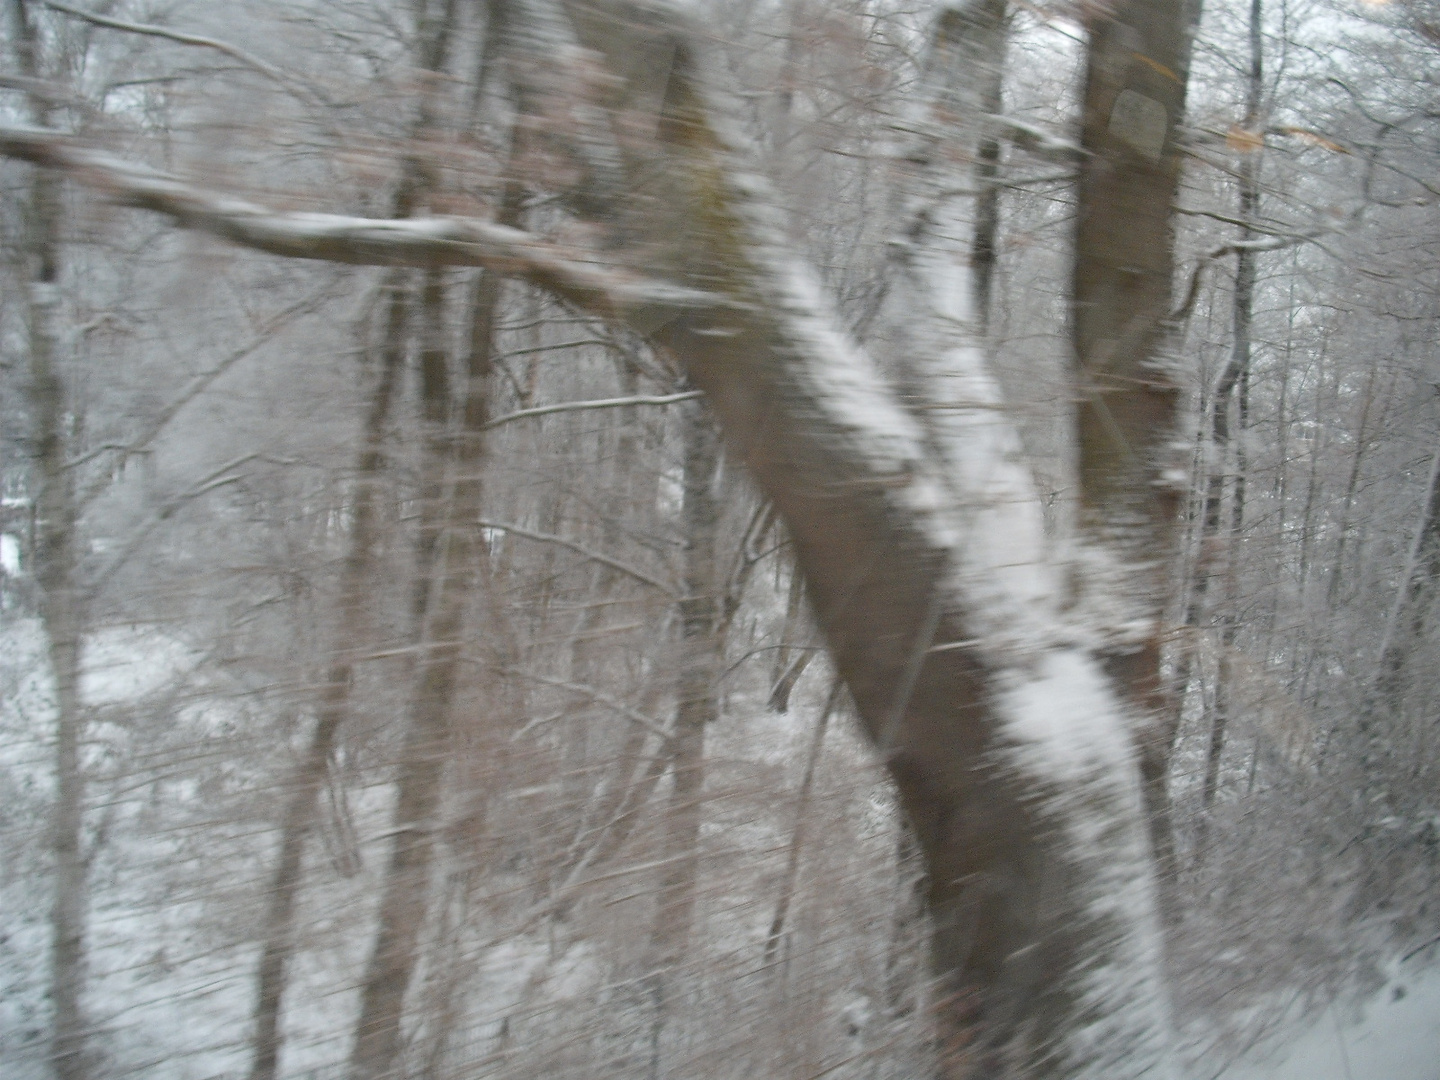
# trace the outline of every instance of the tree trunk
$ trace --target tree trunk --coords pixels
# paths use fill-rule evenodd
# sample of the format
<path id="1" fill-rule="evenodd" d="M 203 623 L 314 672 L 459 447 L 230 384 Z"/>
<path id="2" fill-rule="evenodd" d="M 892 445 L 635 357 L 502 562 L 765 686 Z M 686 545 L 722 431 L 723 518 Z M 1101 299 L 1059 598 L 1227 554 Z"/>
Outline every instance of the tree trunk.
<path id="1" fill-rule="evenodd" d="M 359 650 L 372 563 L 378 483 L 386 465 L 384 445 L 409 346 L 413 305 L 409 272 L 397 268 L 387 273 L 382 286 L 384 309 L 379 376 L 364 422 L 350 546 L 342 571 L 336 637 L 309 744 L 293 775 L 281 829 L 280 851 L 270 889 L 262 938 L 264 943 L 258 975 L 250 1080 L 273 1080 L 279 1064 L 281 1006 L 295 944 L 293 940 L 295 909 L 300 890 L 304 850 L 316 819 L 317 798 L 325 781 L 337 735 L 350 713 L 355 657 Z M 405 220 L 418 210 L 431 183 L 426 166 L 414 157 L 404 160 L 393 200 L 392 217 Z M 429 579 L 429 560 L 435 539 L 427 521 L 422 521 L 411 615 L 418 635 Z M 437 29 L 420 17 L 420 60 L 431 70 L 443 63 L 453 3 Z M 440 320 L 441 283 L 433 273 L 427 277 L 419 321 L 433 329 Z M 433 123 L 428 95 L 423 96 L 414 123 L 416 139 Z M 422 515 L 438 512 L 424 499 L 428 494 L 438 503 L 440 493 L 422 491 Z M 437 387 L 426 384 L 424 398 L 433 412 Z M 441 412 L 448 404 L 448 385 L 437 389 L 444 396 Z"/>
<path id="2" fill-rule="evenodd" d="M 974 285 L 974 308 L 978 332 L 982 338 L 987 337 L 990 329 L 990 313 L 998 251 L 1000 220 L 1000 188 L 998 180 L 1001 144 L 992 124 L 985 123 L 987 130 L 979 145 L 975 169 L 975 177 L 979 191 L 976 201 L 975 225 L 971 259 Z M 1006 0 L 985 0 L 982 18 L 1002 28 L 994 38 L 997 48 L 996 56 L 986 67 L 980 105 L 987 117 L 1002 114 L 1005 56 L 1008 34 L 1005 29 Z"/>
<path id="3" fill-rule="evenodd" d="M 672 786 L 665 818 L 661 874 L 652 944 L 653 974 L 652 1080 L 656 1078 L 667 1014 L 666 986 L 684 958 L 694 921 L 705 771 L 704 747 L 706 726 L 718 718 L 718 683 L 723 664 L 723 644 L 718 631 L 716 549 L 719 509 L 715 494 L 720 455 L 719 432 L 700 403 L 687 403 L 684 407 L 682 505 L 685 541 L 684 597 L 681 602 L 682 641 L 676 684 L 676 719 L 667 745 Z"/>
<path id="4" fill-rule="evenodd" d="M 837 679 L 817 719 L 806 758 L 801 784 L 796 798 L 795 817 L 780 893 L 767 935 L 764 953 L 764 962 L 767 967 L 773 962 L 781 944 L 787 917 L 796 891 L 801 851 L 805 840 L 811 794 L 820 754 L 829 721 L 837 703 L 842 685 Z"/>
<path id="5" fill-rule="evenodd" d="M 262 932 L 263 947 L 258 972 L 250 1080 L 275 1080 L 281 1043 L 279 1027 L 290 962 L 295 950 L 294 920 L 301 885 L 304 850 L 315 823 L 318 797 L 325 783 L 337 735 L 349 715 L 358 629 L 366 624 L 364 614 L 372 568 L 379 483 L 386 464 L 384 445 L 393 403 L 406 352 L 407 291 L 404 284 L 405 271 L 388 272 L 382 288 L 386 301 L 379 374 L 364 421 L 361 452 L 358 456 L 349 548 L 342 568 L 336 619 L 336 640 L 316 710 L 316 720 L 308 745 L 289 782 L 289 792 L 282 820 L 279 855 L 269 888 Z"/>
<path id="6" fill-rule="evenodd" d="M 1162 625 L 1186 470 L 1178 427 L 1181 387 L 1173 357 L 1166 355 L 1174 269 L 1173 202 L 1182 163 L 1175 133 L 1183 118 L 1193 29 L 1199 7 L 1184 0 L 1120 0 L 1092 15 L 1082 107 L 1080 176 L 1072 287 L 1072 333 L 1080 385 L 1077 425 L 1080 491 L 1079 524 L 1083 535 L 1115 551 L 1126 571 L 1125 600 L 1148 629 L 1141 640 L 1120 641 L 1104 650 L 1105 665 L 1140 718 L 1138 742 L 1152 844 L 1163 866 L 1173 859 L 1167 784 L 1174 712 L 1161 672 Z"/>
<path id="7" fill-rule="evenodd" d="M 1361 743 L 1361 806 L 1369 807 L 1379 770 L 1379 760 L 1386 752 L 1385 726 L 1400 716 L 1404 706 L 1406 662 L 1413 647 L 1423 634 L 1430 600 L 1440 579 L 1440 449 L 1433 456 L 1421 513 L 1401 581 L 1385 625 L 1371 687 L 1357 714 Z"/>
<path id="8" fill-rule="evenodd" d="M 58 323 L 60 303 L 61 183 L 59 176 L 38 168 L 32 174 L 26 212 L 24 262 L 29 284 L 26 307 L 33 459 L 39 488 L 35 503 L 34 559 L 40 591 L 40 614 L 55 691 L 55 802 L 51 817 L 49 842 L 54 878 L 51 914 L 49 993 L 53 1013 L 50 1061 L 57 1080 L 84 1080 L 90 1074 L 82 997 L 85 983 L 88 870 L 83 844 L 85 786 L 80 755 L 85 719 L 80 692 L 84 603 L 78 583 L 77 509 L 74 470 L 68 467 L 69 445 L 66 429 L 70 406 L 63 371 Z M 43 79 L 38 32 L 26 0 L 11 0 L 19 71 L 30 80 Z M 38 95 L 29 102 L 32 122 L 44 128 L 51 120 L 49 107 Z"/>
<path id="9" fill-rule="evenodd" d="M 28 314 L 31 407 L 33 411 L 34 451 L 40 488 L 36 503 L 35 566 L 41 590 L 40 612 L 55 689 L 55 771 L 57 787 L 50 837 L 55 889 L 51 915 L 50 995 L 53 1012 L 52 1066 L 59 1080 L 81 1080 L 89 1074 L 85 1045 L 86 1022 L 81 1000 L 85 981 L 85 934 L 87 915 L 87 863 L 82 840 L 85 788 L 79 751 L 86 719 L 80 694 L 83 606 L 77 579 L 77 527 L 73 470 L 68 468 L 65 426 L 68 409 L 58 335 L 60 185 L 57 177 L 37 171 L 31 183 L 28 258 L 31 268 Z"/>
<path id="10" fill-rule="evenodd" d="M 663 133 L 680 177 L 695 185 L 675 194 L 685 227 L 683 279 L 742 302 L 746 315 L 698 311 L 666 323 L 654 334 L 683 359 L 725 424 L 729 446 L 773 500 L 789 528 L 817 617 L 866 728 L 883 753 L 927 861 L 933 971 L 942 980 L 940 1020 L 950 1076 L 974 1065 L 1006 1075 L 1122 1077 L 1157 1069 L 1166 1052 L 1150 870 L 1132 763 L 1120 707 L 1087 657 L 1053 637 L 1060 583 L 1049 575 L 1039 500 L 1017 456 L 1017 439 L 1000 413 L 973 334 L 949 345 L 954 304 L 970 301 L 962 251 L 942 250 L 954 218 L 933 222 L 932 249 L 916 244 L 918 303 L 936 310 L 919 350 L 930 399 L 948 402 L 942 430 L 923 435 L 849 344 L 828 330 L 829 318 L 807 277 L 789 260 L 748 187 L 734 183 L 725 135 L 713 126 L 683 38 L 675 43 Z M 964 49 L 969 19 L 963 8 L 941 16 L 941 51 Z M 616 47 L 602 23 L 590 41 Z M 947 75 L 958 63 L 941 54 L 934 67 Z M 929 289 L 924 279 L 948 280 L 959 288 Z M 1071 739 L 1074 753 L 1043 749 Z M 654 38 L 622 47 L 659 49 Z"/>
<path id="11" fill-rule="evenodd" d="M 463 651 L 467 611 L 476 585 L 478 561 L 489 554 L 478 531 L 482 499 L 483 428 L 488 421 L 493 329 L 503 282 L 487 273 L 474 299 L 475 336 L 472 343 L 460 432 L 453 438 L 443 504 L 444 520 L 435 542 L 431 594 L 418 647 L 420 659 L 400 765 L 391 851 L 379 913 L 379 928 L 362 987 L 362 1007 L 351 1058 L 351 1076 L 357 1080 L 376 1080 L 393 1075 L 400 1048 L 404 998 L 414 972 L 419 931 L 424 923 L 442 779 L 458 705 L 453 694 Z"/>
<path id="12" fill-rule="evenodd" d="M 1202 793 L 1202 808 L 1208 815 L 1218 790 L 1220 768 L 1231 711 L 1231 651 L 1235 646 L 1237 623 L 1233 607 L 1237 602 L 1239 545 L 1243 526 L 1248 462 L 1244 442 L 1248 423 L 1253 311 L 1256 280 L 1256 253 L 1245 245 L 1256 238 L 1253 225 L 1258 214 L 1260 156 L 1257 150 L 1246 155 L 1239 168 L 1241 233 L 1232 306 L 1232 352 L 1216 392 L 1213 427 L 1214 448 L 1219 460 L 1207 497 L 1206 523 L 1219 538 L 1226 463 L 1234 449 L 1235 477 L 1224 553 L 1227 589 L 1220 621 L 1220 661 L 1213 702 Z M 1263 76 L 1262 0 L 1251 0 L 1249 29 L 1250 65 L 1247 81 L 1247 107 L 1244 125 L 1247 132 L 1257 132 L 1263 146 L 1261 107 Z M 1231 436 L 1228 412 L 1233 398 L 1237 432 Z M 1206 818 L 1201 816 L 1202 847 Z"/>

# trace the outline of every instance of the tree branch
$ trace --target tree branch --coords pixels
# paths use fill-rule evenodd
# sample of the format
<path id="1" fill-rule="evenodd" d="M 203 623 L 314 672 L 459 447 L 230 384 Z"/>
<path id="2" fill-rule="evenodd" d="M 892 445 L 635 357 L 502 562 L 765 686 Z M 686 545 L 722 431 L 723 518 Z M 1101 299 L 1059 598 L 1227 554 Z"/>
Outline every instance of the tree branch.
<path id="1" fill-rule="evenodd" d="M 490 430 L 513 421 L 559 413 L 596 410 L 634 406 L 663 406 L 695 399 L 703 396 L 700 391 L 660 396 L 634 396 L 630 397 L 567 402 L 521 410 L 495 418 L 485 425 L 485 430 Z"/>
<path id="2" fill-rule="evenodd" d="M 660 325 L 688 311 L 736 307 L 734 302 L 713 294 L 639 277 L 623 267 L 599 262 L 592 254 L 550 243 L 522 230 L 479 219 L 452 217 L 422 217 L 392 220 L 319 213 L 281 212 L 235 197 L 218 194 L 182 180 L 90 148 L 61 133 L 40 128 L 0 125 L 0 154 L 62 171 L 88 186 L 106 192 L 119 204 L 167 215 L 182 227 L 203 231 L 246 247 L 280 256 L 361 265 L 422 267 L 479 266 L 538 285 L 601 317 Z"/>
<path id="3" fill-rule="evenodd" d="M 525 678 L 552 687 L 579 694 L 625 717 L 661 739 L 662 746 L 668 745 L 671 736 L 661 724 L 621 701 L 589 685 L 548 677 L 532 672 L 516 672 Z"/>
<path id="4" fill-rule="evenodd" d="M 280 84 L 290 91 L 308 99 L 310 103 L 329 107 L 331 103 L 297 76 L 282 70 L 239 47 L 222 40 L 177 31 L 151 24 L 137 23 L 113 18 L 73 7 L 55 0 L 42 0 L 48 8 L 97 26 L 140 35 L 162 38 L 176 43 L 215 50 Z"/>
<path id="5" fill-rule="evenodd" d="M 476 523 L 482 528 L 501 530 L 537 542 L 558 544 L 586 558 L 610 567 L 660 591 L 673 599 L 679 594 L 675 588 L 641 570 L 586 547 L 565 537 L 529 530 L 514 524 L 482 520 Z"/>
<path id="6" fill-rule="evenodd" d="M 66 464 L 68 468 L 76 468 L 107 452 L 130 454 L 140 453 L 159 436 L 178 413 L 237 363 L 249 356 L 269 342 L 273 334 L 294 318 L 315 309 L 329 291 L 327 286 L 283 310 L 265 322 L 249 342 L 232 352 L 212 368 L 194 377 L 181 393 L 163 408 L 147 428 L 138 436 L 127 443 L 107 443 Z M 104 476 L 77 497 L 77 509 L 82 510 L 107 489 L 112 481 L 109 476 Z"/>

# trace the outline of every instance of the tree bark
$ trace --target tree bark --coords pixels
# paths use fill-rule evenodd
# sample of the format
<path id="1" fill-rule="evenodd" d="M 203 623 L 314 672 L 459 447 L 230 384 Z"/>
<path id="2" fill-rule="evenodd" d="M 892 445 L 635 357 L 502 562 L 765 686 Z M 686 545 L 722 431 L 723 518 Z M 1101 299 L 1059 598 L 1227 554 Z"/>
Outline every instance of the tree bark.
<path id="1" fill-rule="evenodd" d="M 493 331 L 502 281 L 487 273 L 474 299 L 474 333 L 460 427 L 450 448 L 441 527 L 436 537 L 432 564 L 434 579 L 418 646 L 420 658 L 402 752 L 391 849 L 374 947 L 362 985 L 362 1003 L 350 1065 L 354 1080 L 379 1080 L 393 1075 L 400 1048 L 404 998 L 413 976 L 419 932 L 424 923 L 443 775 L 458 707 L 454 691 L 462 655 L 468 607 L 475 590 L 480 560 L 488 554 L 480 535 L 484 430 L 488 421 Z"/>
<path id="2" fill-rule="evenodd" d="M 975 225 L 971 260 L 973 271 L 975 315 L 979 334 L 983 338 L 988 336 L 995 273 L 999 255 L 1000 205 L 999 167 L 1001 154 L 1001 142 L 991 123 L 987 123 L 985 133 L 979 144 L 975 172 L 979 193 L 976 200 Z M 1006 0 L 986 0 L 981 17 L 1001 28 L 993 38 L 997 52 L 984 69 L 985 82 L 981 92 L 981 106 L 987 117 L 1000 115 L 1003 110 L 1003 94 L 1006 46 L 1009 38 L 1006 28 Z"/>
<path id="3" fill-rule="evenodd" d="M 921 275 L 953 282 L 919 301 L 935 309 L 919 359 L 934 369 L 917 380 L 951 408 L 941 431 L 922 432 L 833 325 L 809 280 L 784 252 L 748 181 L 737 180 L 726 137 L 714 123 L 684 38 L 677 39 L 662 134 L 690 190 L 676 194 L 688 222 L 683 280 L 744 301 L 745 315 L 699 312 L 670 321 L 653 333 L 683 359 L 723 421 L 729 446 L 773 500 L 791 533 L 813 606 L 861 717 L 896 781 L 930 871 L 927 901 L 934 924 L 931 967 L 942 982 L 940 1020 L 948 1073 L 989 1066 L 998 1075 L 1125 1077 L 1158 1068 L 1166 1053 L 1150 868 L 1122 708 L 1085 654 L 1055 639 L 1062 590 L 1045 551 L 1039 500 L 1018 458 L 1017 438 L 999 411 L 972 332 L 958 343 L 945 336 L 955 302 L 969 302 L 963 252 L 915 247 Z M 948 8 L 939 33 L 947 48 L 965 49 L 967 13 Z M 1046 748 L 1073 735 L 1080 742 L 1062 778 Z M 1099 848 L 1080 838 L 1081 820 L 1109 822 Z M 936 243 L 956 221 L 944 216 L 933 226 Z"/>
<path id="4" fill-rule="evenodd" d="M 443 286 L 434 270 L 427 276 L 416 320 L 409 272 L 397 268 L 387 273 L 382 284 L 384 308 L 379 377 L 364 420 L 361 451 L 356 464 L 357 481 L 350 545 L 341 574 L 336 635 L 310 741 L 292 779 L 282 823 L 280 849 L 268 896 L 258 976 L 250 1080 L 275 1080 L 279 1062 L 281 1006 L 294 949 L 294 920 L 302 879 L 304 850 L 315 824 L 318 796 L 325 782 L 338 733 L 350 715 L 354 668 L 372 568 L 379 480 L 387 464 L 384 445 L 409 346 L 412 324 L 418 322 L 435 336 L 442 321 Z M 439 492 L 422 490 L 422 520 L 411 614 L 418 635 L 426 599 L 435 531 L 428 520 L 437 512 L 424 497 L 439 498 Z M 414 156 L 404 160 L 393 198 L 392 218 L 407 219 L 419 209 L 432 182 L 428 167 Z M 444 64 L 454 0 L 444 0 L 439 27 L 428 24 L 423 1 L 417 19 L 420 40 L 417 50 L 420 66 L 433 71 Z M 426 418 L 449 407 L 449 384 L 433 385 L 433 339 L 422 361 Z M 413 124 L 417 140 L 434 122 L 427 86 Z"/>
<path id="5" fill-rule="evenodd" d="M 661 875 L 652 943 L 651 991 L 654 1007 L 652 1034 L 652 1080 L 659 1075 L 657 1070 L 668 1009 L 666 986 L 683 960 L 694 924 L 705 772 L 705 728 L 718 718 L 718 683 L 723 664 L 723 641 L 719 633 L 716 569 L 719 510 L 715 492 L 720 460 L 719 433 L 702 403 L 684 404 L 682 506 L 685 542 L 684 596 L 681 602 L 681 654 L 678 661 L 675 722 L 667 744 L 672 785 L 665 817 Z"/>
<path id="6" fill-rule="evenodd" d="M 379 482 L 386 465 L 384 443 L 406 351 L 407 292 L 402 271 L 388 272 L 382 287 L 385 304 L 378 379 L 363 423 L 362 448 L 358 456 L 349 548 L 342 568 L 336 617 L 336 640 L 317 705 L 315 722 L 307 748 L 289 781 L 276 866 L 268 890 L 262 933 L 263 948 L 258 969 L 250 1080 L 275 1080 L 281 1047 L 280 1020 L 289 967 L 296 945 L 294 934 L 295 911 L 302 883 L 304 850 L 315 825 L 318 796 L 325 783 L 338 732 L 349 717 L 355 658 L 361 644 L 354 637 L 365 624 L 364 610 L 369 598 L 368 586 L 372 570 Z"/>
<path id="7" fill-rule="evenodd" d="M 1121 0 L 1092 16 L 1082 108 L 1080 174 L 1072 288 L 1072 331 L 1080 393 L 1076 419 L 1080 492 L 1078 519 L 1082 534 L 1114 551 L 1124 566 L 1123 598 L 1146 629 L 1140 640 L 1122 641 L 1104 650 L 1104 664 L 1142 720 L 1136 732 L 1153 844 L 1163 867 L 1174 859 L 1167 784 L 1174 709 L 1161 673 L 1162 624 L 1186 474 L 1186 447 L 1178 433 L 1181 387 L 1173 357 L 1166 355 L 1174 269 L 1173 203 L 1182 164 L 1175 133 L 1184 113 L 1192 34 L 1199 6 L 1187 0 Z"/>
<path id="8" fill-rule="evenodd" d="M 1202 809 L 1208 814 L 1218 793 L 1220 769 L 1231 711 L 1231 651 L 1235 646 L 1238 625 L 1232 606 L 1238 602 L 1236 574 L 1245 505 L 1248 461 L 1244 441 L 1248 424 L 1253 312 L 1256 281 L 1256 253 L 1245 245 L 1256 237 L 1253 225 L 1259 212 L 1259 149 L 1246 154 L 1239 167 L 1239 216 L 1242 222 L 1232 306 L 1232 350 L 1215 396 L 1212 430 L 1214 450 L 1219 460 L 1207 494 L 1205 522 L 1217 539 L 1222 531 L 1220 519 L 1227 465 L 1233 449 L 1235 468 L 1230 517 L 1225 532 L 1226 608 L 1220 616 L 1220 661 L 1214 695 L 1202 791 Z M 1251 0 L 1249 20 L 1250 66 L 1247 78 L 1246 115 L 1243 122 L 1246 132 L 1257 132 L 1263 148 L 1261 97 L 1263 89 L 1262 0 Z M 1229 412 L 1233 399 L 1237 432 L 1231 435 Z M 1201 817 L 1202 838 L 1208 822 Z"/>
<path id="9" fill-rule="evenodd" d="M 50 919 L 49 996 L 53 1012 L 50 1063 L 57 1080 L 83 1080 L 91 1074 L 86 1042 L 87 1023 L 82 1000 L 85 984 L 88 867 L 83 845 L 85 784 L 79 752 L 86 720 L 80 690 L 85 605 L 77 578 L 79 550 L 75 471 L 68 467 L 69 445 L 66 428 L 70 407 L 63 371 L 59 328 L 62 197 L 60 177 L 42 168 L 33 172 L 26 206 L 24 264 L 28 280 L 26 307 L 32 454 L 38 482 L 35 510 L 34 560 L 40 591 L 40 615 L 56 696 L 54 759 L 56 794 L 50 825 L 49 843 L 54 879 Z M 43 76 L 38 29 L 26 0 L 11 0 L 15 47 L 21 75 L 38 82 Z M 51 108 L 40 96 L 31 96 L 30 111 L 33 122 L 42 127 L 49 125 Z"/>
<path id="10" fill-rule="evenodd" d="M 837 679 L 816 721 L 806 758 L 801 784 L 796 799 L 794 823 L 779 895 L 767 935 L 764 951 L 764 962 L 767 967 L 773 962 L 781 944 L 788 915 L 797 888 L 801 850 L 805 841 L 811 794 L 821 749 L 830 718 L 836 706 L 841 685 Z"/>

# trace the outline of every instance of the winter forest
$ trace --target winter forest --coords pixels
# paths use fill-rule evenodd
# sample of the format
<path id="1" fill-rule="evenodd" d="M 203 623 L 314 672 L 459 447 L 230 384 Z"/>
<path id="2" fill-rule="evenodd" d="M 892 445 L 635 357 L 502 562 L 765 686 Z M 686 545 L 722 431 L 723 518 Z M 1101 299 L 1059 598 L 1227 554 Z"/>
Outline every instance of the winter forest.
<path id="1" fill-rule="evenodd" d="M 898 1080 L 1217 1080 L 1292 1023 L 1345 1008 L 1440 955 L 1440 144 L 1440 6 L 1427 0 L 2 0 L 0 87 L 0 1074 L 8 1080 L 459 1080 L 471 1078 Z"/>

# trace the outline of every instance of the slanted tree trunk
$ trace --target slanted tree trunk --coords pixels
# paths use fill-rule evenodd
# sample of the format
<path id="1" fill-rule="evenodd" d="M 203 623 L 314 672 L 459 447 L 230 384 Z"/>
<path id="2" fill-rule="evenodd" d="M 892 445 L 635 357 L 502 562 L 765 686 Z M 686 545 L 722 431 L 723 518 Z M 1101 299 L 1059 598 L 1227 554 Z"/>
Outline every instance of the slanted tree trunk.
<path id="1" fill-rule="evenodd" d="M 55 773 L 57 785 L 50 835 L 55 890 L 51 913 L 50 997 L 53 1010 L 52 1066 L 59 1080 L 81 1080 L 89 1074 L 85 1038 L 87 1025 L 82 1004 L 85 974 L 88 874 L 82 838 L 85 790 L 80 754 L 85 720 L 80 691 L 83 603 L 77 579 L 77 525 L 73 471 L 68 467 L 65 428 L 68 410 L 58 330 L 60 185 L 58 177 L 38 171 L 30 184 L 28 258 L 30 273 L 27 319 L 34 454 L 40 487 L 35 503 L 35 566 L 40 589 L 40 611 L 55 690 Z"/>
<path id="2" fill-rule="evenodd" d="M 411 272 L 397 268 L 386 273 L 382 286 L 383 308 L 378 379 L 367 408 L 356 469 L 356 486 L 349 547 L 342 569 L 336 613 L 336 634 L 308 745 L 290 780 L 277 861 L 268 894 L 257 983 L 250 1080 L 273 1080 L 278 1068 L 282 1001 L 295 948 L 294 921 L 302 880 L 304 851 L 315 824 L 319 794 L 325 782 L 337 737 L 350 714 L 354 669 L 372 570 L 379 483 L 386 466 L 385 442 L 409 346 L 411 326 L 417 321 L 438 333 L 441 282 L 433 272 L 427 278 L 419 319 L 412 318 Z M 432 182 L 427 167 L 416 157 L 405 159 L 393 198 L 392 217 L 407 219 L 419 209 Z M 440 492 L 422 490 L 422 512 L 416 581 L 412 594 L 412 624 L 418 628 L 425 600 L 435 533 L 429 519 L 436 511 L 423 496 L 439 500 Z M 439 27 L 420 17 L 420 61 L 430 71 L 443 65 L 454 2 L 446 0 Z M 433 339 L 423 362 L 428 381 L 422 395 L 429 415 L 448 408 L 449 386 L 433 384 Z M 427 87 L 414 123 L 417 139 L 433 122 Z"/>
<path id="3" fill-rule="evenodd" d="M 787 713 L 791 696 L 797 683 L 816 655 L 813 643 L 807 641 L 796 654 L 791 655 L 801 628 L 809 623 L 804 617 L 804 578 L 798 569 L 786 559 L 790 576 L 786 609 L 780 641 L 772 671 L 771 690 L 767 704 L 771 711 Z"/>
<path id="4" fill-rule="evenodd" d="M 414 973 L 420 929 L 424 923 L 445 763 L 460 705 L 455 696 L 458 668 L 464 652 L 465 627 L 482 560 L 489 554 L 480 534 L 485 427 L 488 422 L 494 324 L 503 282 L 487 273 L 488 287 L 479 288 L 474 298 L 474 329 L 460 429 L 453 438 L 442 505 L 444 516 L 436 539 L 432 563 L 434 579 L 418 646 L 419 662 L 400 763 L 393 831 L 375 943 L 362 985 L 362 1005 L 349 1067 L 355 1080 L 376 1080 L 393 1075 L 400 1049 L 404 999 Z"/>
<path id="5" fill-rule="evenodd" d="M 1405 672 L 1411 651 L 1423 635 L 1431 601 L 1440 582 L 1440 449 L 1433 456 L 1421 512 L 1398 590 L 1387 619 L 1370 688 L 1358 712 L 1361 770 L 1361 806 L 1370 804 L 1379 769 L 1379 760 L 1385 753 L 1385 728 L 1402 714 L 1406 689 Z"/>
<path id="6" fill-rule="evenodd" d="M 975 318 L 980 336 L 987 337 L 990 326 L 990 313 L 996 266 L 999 257 L 1000 201 L 999 168 L 1001 153 L 1001 142 L 992 124 L 986 124 L 988 129 L 980 141 L 975 169 L 975 178 L 979 193 L 976 199 L 975 221 L 972 258 Z M 1009 34 L 1005 31 L 1006 0 L 986 0 L 982 13 L 983 19 L 1002 28 L 994 37 L 997 53 L 984 70 L 985 83 L 981 92 L 981 105 L 987 116 L 997 116 L 1002 113 L 1006 46 Z"/>
<path id="7" fill-rule="evenodd" d="M 796 797 L 794 821 L 780 892 L 768 931 L 764 951 L 764 962 L 767 967 L 774 962 L 782 941 L 788 915 L 797 887 L 801 853 L 806 839 L 812 789 L 820 755 L 830 718 L 837 704 L 842 684 L 836 680 L 817 718 L 806 757 L 801 783 Z"/>

